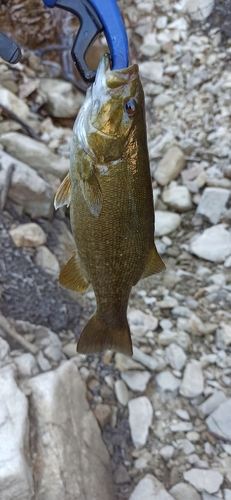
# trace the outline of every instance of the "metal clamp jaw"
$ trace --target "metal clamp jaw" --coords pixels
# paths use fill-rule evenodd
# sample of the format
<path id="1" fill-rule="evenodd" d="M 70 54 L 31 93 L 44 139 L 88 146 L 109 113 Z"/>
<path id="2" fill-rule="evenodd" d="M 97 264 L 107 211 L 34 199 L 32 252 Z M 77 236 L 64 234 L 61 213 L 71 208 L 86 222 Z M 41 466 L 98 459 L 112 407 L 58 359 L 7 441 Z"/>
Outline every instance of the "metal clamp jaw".
<path id="1" fill-rule="evenodd" d="M 95 72 L 89 69 L 85 60 L 86 53 L 90 46 L 101 32 L 104 32 L 106 37 L 112 61 L 112 69 L 122 69 L 128 66 L 128 42 L 126 33 L 122 19 L 117 4 L 115 0 L 43 0 L 46 7 L 58 7 L 72 13 L 78 17 L 80 21 L 80 28 L 71 51 L 72 57 L 83 79 L 89 83 L 93 82 L 95 78 Z"/>
<path id="2" fill-rule="evenodd" d="M 3 33 L 0 30 L 0 56 L 6 61 L 12 64 L 15 64 L 20 61 L 21 57 L 21 51 L 19 46 L 12 40 Z"/>

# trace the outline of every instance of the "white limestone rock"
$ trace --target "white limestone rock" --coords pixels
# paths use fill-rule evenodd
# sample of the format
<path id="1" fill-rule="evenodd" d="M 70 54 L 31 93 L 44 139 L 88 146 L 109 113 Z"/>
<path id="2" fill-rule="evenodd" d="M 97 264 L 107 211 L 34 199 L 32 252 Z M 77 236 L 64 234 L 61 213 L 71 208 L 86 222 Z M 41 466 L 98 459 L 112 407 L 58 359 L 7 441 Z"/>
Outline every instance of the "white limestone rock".
<path id="1" fill-rule="evenodd" d="M 165 489 L 163 484 L 153 475 L 147 474 L 144 478 L 139 481 L 131 495 L 129 500 L 175 500 Z"/>
<path id="2" fill-rule="evenodd" d="M 225 227 L 223 224 L 220 224 L 204 230 L 202 234 L 196 235 L 190 242 L 190 251 L 199 257 L 212 262 L 221 263 L 231 254 L 231 235 L 229 231 Z"/>
<path id="3" fill-rule="evenodd" d="M 76 90 L 74 86 L 69 82 L 62 80 L 45 78 L 40 80 L 40 88 L 46 96 L 47 101 L 46 106 L 51 116 L 55 117 L 64 118 L 75 118 L 83 102 L 84 98 L 83 94 Z"/>
<path id="4" fill-rule="evenodd" d="M 151 356 L 144 353 L 139 349 L 135 346 L 133 346 L 133 359 L 142 364 L 149 369 L 153 371 L 159 371 L 163 369 L 166 365 L 166 363 L 164 359 L 156 354 L 155 354 Z"/>
<path id="5" fill-rule="evenodd" d="M 161 186 L 165 186 L 172 180 L 178 177 L 178 176 L 183 169 L 185 165 L 185 159 L 184 154 L 178 146 L 171 146 L 166 153 L 159 163 L 159 164 L 154 174 L 155 179 Z"/>
<path id="6" fill-rule="evenodd" d="M 210 414 L 210 416 L 206 419 L 206 423 L 210 432 L 216 436 L 222 439 L 226 440 L 231 441 L 231 427 L 230 423 L 231 405 L 231 397 L 225 403 L 220 404 L 218 408 Z"/>
<path id="7" fill-rule="evenodd" d="M 155 378 L 157 386 L 158 391 L 166 400 L 175 398 L 179 392 L 179 388 L 181 381 L 177 378 L 169 371 L 163 371 L 158 374 L 157 374 Z"/>
<path id="8" fill-rule="evenodd" d="M 51 152 L 49 148 L 43 143 L 17 132 L 9 132 L 1 135 L 1 143 L 4 147 L 7 153 L 35 169 L 39 174 L 43 175 L 52 174 L 61 179 L 69 172 L 69 160 L 65 158 L 62 158 Z"/>
<path id="9" fill-rule="evenodd" d="M 200 362 L 192 360 L 187 363 L 184 373 L 180 388 L 180 394 L 187 398 L 193 398 L 202 394 L 204 388 L 204 384 L 203 375 Z"/>
<path id="10" fill-rule="evenodd" d="M 66 360 L 58 369 L 32 378 L 28 383 L 31 390 L 30 398 L 32 421 L 37 422 L 36 427 L 32 428 L 31 443 L 34 453 L 33 457 L 34 467 L 34 477 L 37 497 L 46 500 L 65 500 L 72 498 L 78 500 L 101 500 L 105 498 L 115 499 L 114 491 L 110 468 L 110 461 L 108 453 L 101 437 L 100 429 L 88 404 L 85 395 L 85 388 L 74 362 Z"/>
<path id="11" fill-rule="evenodd" d="M 198 408 L 200 414 L 204 416 L 208 416 L 209 415 L 217 408 L 228 399 L 226 397 L 223 391 L 215 391 L 212 395 L 205 400 Z"/>
<path id="12" fill-rule="evenodd" d="M 156 37 L 154 33 L 148 33 L 144 36 L 143 43 L 140 48 L 140 52 L 144 55 L 150 57 L 152 57 L 159 53 L 161 48 L 161 45 L 157 42 Z"/>
<path id="13" fill-rule="evenodd" d="M 149 429 L 151 425 L 153 416 L 153 409 L 151 404 L 149 400 L 146 396 L 142 396 L 137 398 L 130 400 L 128 404 L 129 412 L 129 423 L 131 431 L 131 435 L 133 443 L 135 448 L 139 448 L 145 445 L 147 441 Z"/>
<path id="14" fill-rule="evenodd" d="M 27 398 L 21 391 L 16 384 L 12 368 L 5 367 L 0 372 L 0 377 L 1 381 L 0 388 L 0 479 L 0 494 L 1 500 L 31 500 L 34 493 L 32 471 L 30 467 L 29 448 L 29 429 L 28 406 Z"/>
<path id="15" fill-rule="evenodd" d="M 174 213 L 167 211 L 156 210 L 155 213 L 155 236 L 158 237 L 164 236 L 169 234 L 176 230 L 179 226 L 181 222 L 181 218 L 179 214 Z"/>
<path id="16" fill-rule="evenodd" d="M 35 357 L 30 353 L 24 353 L 19 356 L 14 357 L 13 359 L 17 369 L 17 376 L 20 378 L 31 377 L 38 374 L 39 371 L 37 362 Z"/>
<path id="17" fill-rule="evenodd" d="M 187 359 L 187 357 L 185 353 L 181 347 L 174 343 L 172 343 L 166 348 L 165 352 L 167 357 L 167 359 L 172 368 L 176 370 L 181 370 L 184 366 Z"/>
<path id="18" fill-rule="evenodd" d="M 46 243 L 46 235 L 42 228 L 38 224 L 34 223 L 25 223 L 27 224 L 22 224 L 10 230 L 9 233 L 14 243 L 18 247 L 37 247 Z"/>
<path id="19" fill-rule="evenodd" d="M 180 212 L 183 212 L 191 209 L 193 205 L 192 204 L 192 200 L 191 195 L 187 187 L 183 186 L 173 185 L 175 186 L 171 186 L 163 191 L 162 198 L 164 203 L 166 203 L 169 207 L 174 209 Z"/>
<path id="20" fill-rule="evenodd" d="M 4 106 L 10 111 L 23 120 L 27 119 L 29 112 L 30 111 L 28 106 L 24 100 L 18 98 L 14 93 L 9 90 L 5 88 L 1 87 L 0 90 L 0 105 Z"/>
<path id="21" fill-rule="evenodd" d="M 162 83 L 163 73 L 163 62 L 146 61 L 145 62 L 141 62 L 139 65 L 139 69 L 141 77 L 145 79 L 150 80 L 158 84 L 158 83 Z"/>
<path id="22" fill-rule="evenodd" d="M 123 380 L 117 380 L 115 383 L 115 392 L 118 402 L 124 406 L 126 406 L 129 400 L 129 393 L 126 385 Z"/>
<path id="23" fill-rule="evenodd" d="M 7 341 L 0 336 L 0 368 L 12 362 L 12 358 L 9 356 L 10 352 L 10 347 Z"/>
<path id="24" fill-rule="evenodd" d="M 34 260 L 34 261 L 37 266 L 41 268 L 50 276 L 55 279 L 59 277 L 58 276 L 60 271 L 60 267 L 57 259 L 53 253 L 45 246 L 44 247 L 43 245 L 36 249 Z"/>
<path id="25" fill-rule="evenodd" d="M 175 500 L 200 500 L 200 496 L 196 490 L 193 486 L 183 483 L 177 483 L 177 484 L 173 486 L 170 490 L 171 495 L 172 495 Z"/>
<path id="26" fill-rule="evenodd" d="M 3 151 L 0 150 L 0 162 L 2 167 L 2 171 L 0 171 L 0 186 L 1 184 L 1 173 L 4 175 L 12 163 L 14 166 L 8 196 L 12 201 L 24 209 L 25 213 L 29 214 L 33 218 L 43 217 L 48 218 L 52 216 L 54 208 L 53 207 L 54 192 L 51 186 L 42 178 L 38 175 L 36 171 L 24 163 L 17 160 Z"/>
<path id="27" fill-rule="evenodd" d="M 221 322 L 220 327 L 217 331 L 216 334 L 216 343 L 217 347 L 223 349 L 227 349 L 231 344 L 231 327 L 230 325 L 225 323 L 226 322 Z"/>
<path id="28" fill-rule="evenodd" d="M 146 314 L 140 310 L 136 309 L 130 309 L 128 312 L 128 320 L 130 328 L 132 334 L 138 337 L 142 336 L 148 331 L 155 331 L 158 325 L 158 320 L 154 316 Z"/>
<path id="29" fill-rule="evenodd" d="M 204 189 L 204 190 L 196 211 L 196 213 L 200 214 L 204 216 L 213 224 L 217 224 L 224 209 L 229 199 L 230 195 L 230 190 L 219 188 L 208 187 Z"/>
<path id="30" fill-rule="evenodd" d="M 192 20 L 197 21 L 205 21 L 205 20 L 212 12 L 214 8 L 215 1 L 213 0 L 186 0 L 185 6 L 186 10 L 186 11 L 190 16 Z"/>
<path id="31" fill-rule="evenodd" d="M 146 390 L 147 384 L 151 377 L 150 373 L 146 371 L 138 371 L 132 370 L 130 371 L 125 371 L 121 373 L 121 376 L 123 380 L 132 391 L 142 392 Z"/>
<path id="32" fill-rule="evenodd" d="M 204 469 L 194 468 L 187 471 L 183 474 L 185 480 L 189 482 L 193 486 L 194 486 L 199 493 L 204 491 L 211 494 L 216 493 L 219 489 L 223 481 L 223 476 L 218 471 L 209 469 L 210 470 Z"/>

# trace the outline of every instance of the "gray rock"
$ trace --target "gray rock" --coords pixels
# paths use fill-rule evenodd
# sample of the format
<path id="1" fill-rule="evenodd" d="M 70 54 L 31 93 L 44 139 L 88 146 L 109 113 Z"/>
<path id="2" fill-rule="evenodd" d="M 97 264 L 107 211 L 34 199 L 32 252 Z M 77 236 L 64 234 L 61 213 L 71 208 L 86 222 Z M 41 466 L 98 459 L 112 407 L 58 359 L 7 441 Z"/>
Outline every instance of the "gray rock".
<path id="1" fill-rule="evenodd" d="M 50 363 L 46 358 L 41 350 L 36 357 L 37 359 L 38 365 L 41 371 L 44 372 L 51 370 L 52 367 Z"/>
<path id="2" fill-rule="evenodd" d="M 12 163 L 14 166 L 8 197 L 15 203 L 23 208 L 27 214 L 29 214 L 32 218 L 45 217 L 51 217 L 53 212 L 53 207 L 54 191 L 47 182 L 38 175 L 36 171 L 25 164 L 17 160 L 3 151 L 0 150 L 0 162 L 2 166 L 2 170 L 6 171 Z"/>
<path id="3" fill-rule="evenodd" d="M 184 306 L 175 306 L 171 312 L 171 314 L 175 317 L 179 317 L 190 318 L 191 314 L 192 314 L 189 308 Z"/>
<path id="4" fill-rule="evenodd" d="M 174 500 L 172 496 L 165 490 L 164 485 L 151 474 L 147 474 L 144 478 L 140 480 L 140 481 L 135 488 L 130 497 L 129 500 Z"/>
<path id="5" fill-rule="evenodd" d="M 32 472 L 30 468 L 29 449 L 29 429 L 28 406 L 27 398 L 19 389 L 14 378 L 14 371 L 7 367 L 0 371 L 1 382 L 0 387 L 0 441 L 1 445 L 0 474 L 0 492 L 1 500 L 9 500 L 13 499 L 22 500 L 31 500 L 33 495 L 33 483 Z"/>
<path id="6" fill-rule="evenodd" d="M 115 392 L 118 402 L 124 406 L 126 406 L 129 400 L 129 393 L 126 385 L 123 380 L 117 380 L 115 383 Z"/>
<path id="7" fill-rule="evenodd" d="M 223 262 L 231 253 L 231 236 L 229 232 L 225 229 L 224 225 L 220 224 L 204 230 L 203 233 L 194 237 L 193 238 L 190 243 L 190 251 L 199 257 L 209 261 L 216 262 Z"/>
<path id="8" fill-rule="evenodd" d="M 185 455 L 189 455 L 195 451 L 195 447 L 188 439 L 184 439 L 182 444 L 183 444 L 182 448 Z"/>
<path id="9" fill-rule="evenodd" d="M 18 98 L 14 93 L 7 89 L 1 87 L 0 90 L 0 105 L 4 106 L 10 111 L 23 120 L 27 119 L 29 112 L 30 111 L 28 106 L 24 100 Z"/>
<path id="10" fill-rule="evenodd" d="M 149 400 L 146 396 L 142 396 L 137 398 L 130 400 L 128 404 L 129 412 L 129 423 L 131 431 L 131 435 L 133 443 L 136 448 L 140 448 L 146 444 L 148 436 L 149 428 L 151 426 L 153 415 L 153 409 L 151 404 Z"/>
<path id="11" fill-rule="evenodd" d="M 162 82 L 163 74 L 163 62 L 146 61 L 145 62 L 141 62 L 139 65 L 139 69 L 141 77 L 156 83 L 160 83 Z"/>
<path id="12" fill-rule="evenodd" d="M 181 218 L 179 214 L 174 213 L 167 211 L 156 210 L 155 213 L 155 236 L 159 237 L 170 234 L 171 233 L 176 230 L 179 226 L 181 221 Z"/>
<path id="13" fill-rule="evenodd" d="M 169 363 L 173 369 L 180 370 L 184 367 L 187 357 L 182 348 L 176 344 L 172 343 L 166 348 L 165 352 L 166 352 L 167 359 Z"/>
<path id="14" fill-rule="evenodd" d="M 183 474 L 185 480 L 189 482 L 193 486 L 195 487 L 197 491 L 202 492 L 204 491 L 211 494 L 216 493 L 219 489 L 223 481 L 223 477 L 218 471 L 214 470 L 205 470 L 197 468 L 193 468 Z"/>
<path id="15" fill-rule="evenodd" d="M 12 132 L 1 135 L 1 142 L 7 153 L 30 166 L 43 176 L 49 173 L 54 175 L 61 179 L 66 175 L 69 170 L 69 160 L 65 158 L 61 158 L 51 152 L 49 148 L 43 143 L 17 132 Z"/>
<path id="16" fill-rule="evenodd" d="M 227 500 L 231 500 L 231 489 L 226 489 L 226 488 L 222 491 L 224 491 L 224 499 Z"/>
<path id="17" fill-rule="evenodd" d="M 82 94 L 76 90 L 74 86 L 69 82 L 63 80 L 46 78 L 40 80 L 40 88 L 46 96 L 47 101 L 46 106 L 51 116 L 62 118 L 75 118 L 81 105 L 82 105 L 84 98 Z"/>
<path id="18" fill-rule="evenodd" d="M 227 399 L 223 391 L 215 391 L 213 394 L 200 405 L 199 405 L 198 409 L 201 415 L 206 416 L 211 414 L 216 408 L 220 406 L 220 404 L 224 403 Z"/>
<path id="19" fill-rule="evenodd" d="M 208 427 L 210 432 L 215 435 L 222 439 L 226 440 L 231 441 L 231 427 L 230 423 L 231 405 L 231 397 L 226 402 L 222 403 L 206 420 L 206 423 Z"/>
<path id="20" fill-rule="evenodd" d="M 180 388 L 180 394 L 187 398 L 193 398 L 198 396 L 203 393 L 204 386 L 203 375 L 200 362 L 195 360 L 191 360 L 186 366 L 184 373 L 183 379 Z"/>
<path id="21" fill-rule="evenodd" d="M 183 153 L 178 146 L 172 146 L 167 152 L 162 159 L 159 164 L 156 170 L 154 175 L 155 179 L 161 186 L 165 186 L 172 180 L 178 177 L 178 176 L 183 169 L 185 164 L 185 158 Z"/>
<path id="22" fill-rule="evenodd" d="M 149 369 L 153 371 L 160 371 L 167 365 L 162 357 L 156 355 L 150 356 L 144 353 L 139 349 L 135 346 L 133 346 L 133 359 L 142 364 Z"/>
<path id="23" fill-rule="evenodd" d="M 158 320 L 154 316 L 144 313 L 140 310 L 136 309 L 131 309 L 128 313 L 128 320 L 130 328 L 132 334 L 138 337 L 143 335 L 148 331 L 155 331 L 158 325 Z"/>
<path id="24" fill-rule="evenodd" d="M 192 20 L 197 21 L 203 21 L 210 15 L 214 8 L 214 0 L 187 0 L 186 4 L 185 5 L 186 11 L 190 16 Z"/>
<path id="25" fill-rule="evenodd" d="M 0 368 L 12 362 L 12 360 L 10 356 L 9 355 L 10 351 L 10 347 L 7 341 L 0 336 Z"/>
<path id="26" fill-rule="evenodd" d="M 147 57 L 152 57 L 160 52 L 161 46 L 156 40 L 156 37 L 154 33 L 148 33 L 144 36 L 143 43 L 140 47 L 140 52 L 144 55 L 149 56 Z"/>
<path id="27" fill-rule="evenodd" d="M 170 430 L 173 432 L 188 432 L 192 430 L 193 426 L 191 422 L 179 422 L 171 424 L 170 425 Z"/>
<path id="28" fill-rule="evenodd" d="M 129 388 L 133 391 L 142 392 L 146 390 L 147 384 L 151 377 L 150 373 L 146 371 L 138 371 L 132 370 L 130 371 L 125 371 L 120 374 L 122 378 Z"/>
<path id="29" fill-rule="evenodd" d="M 38 374 L 39 371 L 36 359 L 31 353 L 24 353 L 19 356 L 15 357 L 14 358 L 14 362 L 16 366 L 17 370 L 17 374 L 19 378 L 31 377 Z"/>
<path id="30" fill-rule="evenodd" d="M 158 391 L 166 400 L 175 398 L 179 392 L 179 388 L 181 381 L 175 377 L 174 376 L 170 371 L 164 371 L 158 374 L 157 374 L 155 378 L 157 386 Z"/>
<path id="31" fill-rule="evenodd" d="M 228 346 L 231 345 L 231 327 L 230 325 L 223 322 L 221 322 L 220 327 L 217 331 L 216 336 L 216 344 L 219 349 L 227 349 Z"/>
<path id="32" fill-rule="evenodd" d="M 183 212 L 191 209 L 192 207 L 192 202 L 191 195 L 187 188 L 188 187 L 175 185 L 176 186 L 171 186 L 163 191 L 162 198 L 164 203 L 165 203 L 171 208 L 175 209 L 180 212 Z"/>
<path id="33" fill-rule="evenodd" d="M 60 267 L 57 259 L 53 253 L 45 246 L 43 246 L 43 245 L 36 249 L 36 251 L 34 259 L 35 264 L 46 272 L 51 277 L 56 279 L 58 276 L 60 271 Z"/>
<path id="34" fill-rule="evenodd" d="M 200 318 L 194 313 L 191 313 L 191 315 L 186 325 L 186 331 L 194 335 L 199 336 L 203 335 L 205 332 L 205 328 L 204 324 Z"/>
<path id="35" fill-rule="evenodd" d="M 32 447 L 34 451 L 33 459 L 34 465 L 34 476 L 37 497 L 46 500 L 65 500 L 69 498 L 92 500 L 101 500 L 105 498 L 115 499 L 115 497 L 110 468 L 110 461 L 108 453 L 102 440 L 99 427 L 90 409 L 85 396 L 85 389 L 77 370 L 75 363 L 71 361 L 65 361 L 57 370 L 34 377 L 28 383 L 31 390 L 30 400 L 32 417 L 37 423 L 36 428 L 32 434 Z"/>
<path id="36" fill-rule="evenodd" d="M 167 461 L 171 458 L 173 457 L 174 451 L 174 447 L 170 445 L 167 445 L 163 447 L 160 450 L 160 454 L 162 458 L 166 461 Z"/>
<path id="37" fill-rule="evenodd" d="M 203 193 L 197 208 L 196 213 L 200 214 L 204 216 L 213 224 L 217 224 L 230 196 L 230 191 L 226 189 L 218 188 L 208 188 L 210 187 L 204 189 Z"/>
<path id="38" fill-rule="evenodd" d="M 189 413 L 187 411 L 180 408 L 178 409 L 176 409 L 175 412 L 177 416 L 183 420 L 189 421 L 190 419 Z"/>
<path id="39" fill-rule="evenodd" d="M 164 93 L 160 93 L 162 94 L 157 95 L 154 100 L 154 107 L 164 107 L 169 104 L 173 102 L 173 97 L 171 95 Z"/>
<path id="40" fill-rule="evenodd" d="M 115 356 L 115 367 L 121 372 L 129 370 L 144 370 L 144 366 L 142 364 L 138 363 L 131 358 L 121 353 L 116 353 Z"/>
<path id="41" fill-rule="evenodd" d="M 208 494 L 210 493 L 202 492 L 202 500 L 218 500 L 219 498 L 219 497 L 212 495 Z"/>
<path id="42" fill-rule="evenodd" d="M 200 496 L 196 490 L 190 485 L 183 483 L 179 483 L 175 485 L 170 489 L 170 490 L 171 495 L 173 496 L 175 500 L 200 500 Z"/>
<path id="43" fill-rule="evenodd" d="M 46 235 L 42 228 L 38 224 L 34 223 L 25 223 L 27 224 L 22 224 L 10 230 L 9 233 L 14 243 L 18 247 L 37 247 L 46 243 Z"/>

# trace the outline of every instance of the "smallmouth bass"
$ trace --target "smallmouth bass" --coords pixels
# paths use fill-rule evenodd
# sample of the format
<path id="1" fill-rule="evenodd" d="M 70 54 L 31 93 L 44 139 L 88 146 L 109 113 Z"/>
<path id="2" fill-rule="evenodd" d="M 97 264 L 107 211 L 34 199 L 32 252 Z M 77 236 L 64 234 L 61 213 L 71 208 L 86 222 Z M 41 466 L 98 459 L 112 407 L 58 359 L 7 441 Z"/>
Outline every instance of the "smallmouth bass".
<path id="1" fill-rule="evenodd" d="M 72 230 L 76 245 L 76 251 L 61 271 L 59 278 L 60 284 L 73 290 L 84 292 L 91 283 L 96 297 L 97 309 L 84 328 L 77 345 L 77 351 L 81 353 L 97 353 L 107 349 L 112 349 L 132 356 L 131 336 L 126 314 L 131 289 L 140 279 L 164 270 L 165 266 L 157 252 L 154 241 L 154 215 L 153 198 L 147 144 L 145 117 L 144 95 L 136 64 L 122 70 L 110 70 L 109 56 L 105 55 L 99 65 L 94 83 L 87 91 L 86 97 L 74 124 L 71 151 L 71 165 L 70 172 L 63 181 L 55 197 L 55 208 L 70 203 L 70 215 Z"/>

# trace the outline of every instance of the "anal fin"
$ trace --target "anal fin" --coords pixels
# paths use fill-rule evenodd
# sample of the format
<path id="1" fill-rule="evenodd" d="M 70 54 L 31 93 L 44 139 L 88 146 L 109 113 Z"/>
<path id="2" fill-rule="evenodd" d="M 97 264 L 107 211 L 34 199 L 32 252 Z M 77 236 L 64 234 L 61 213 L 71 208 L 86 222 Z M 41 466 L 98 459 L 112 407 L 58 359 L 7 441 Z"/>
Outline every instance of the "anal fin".
<path id="1" fill-rule="evenodd" d="M 84 273 L 78 260 L 76 252 L 75 252 L 61 271 L 59 277 L 59 283 L 63 286 L 72 290 L 80 292 L 84 292 L 88 287 L 90 283 Z"/>
<path id="2" fill-rule="evenodd" d="M 158 253 L 155 244 L 154 244 L 148 256 L 143 274 L 142 273 L 141 279 L 142 279 L 165 270 L 166 268 L 164 263 Z"/>
<path id="3" fill-rule="evenodd" d="M 70 206 L 71 196 L 71 187 L 70 174 L 68 173 L 62 182 L 56 193 L 54 201 L 54 206 L 56 210 L 64 205 Z"/>

